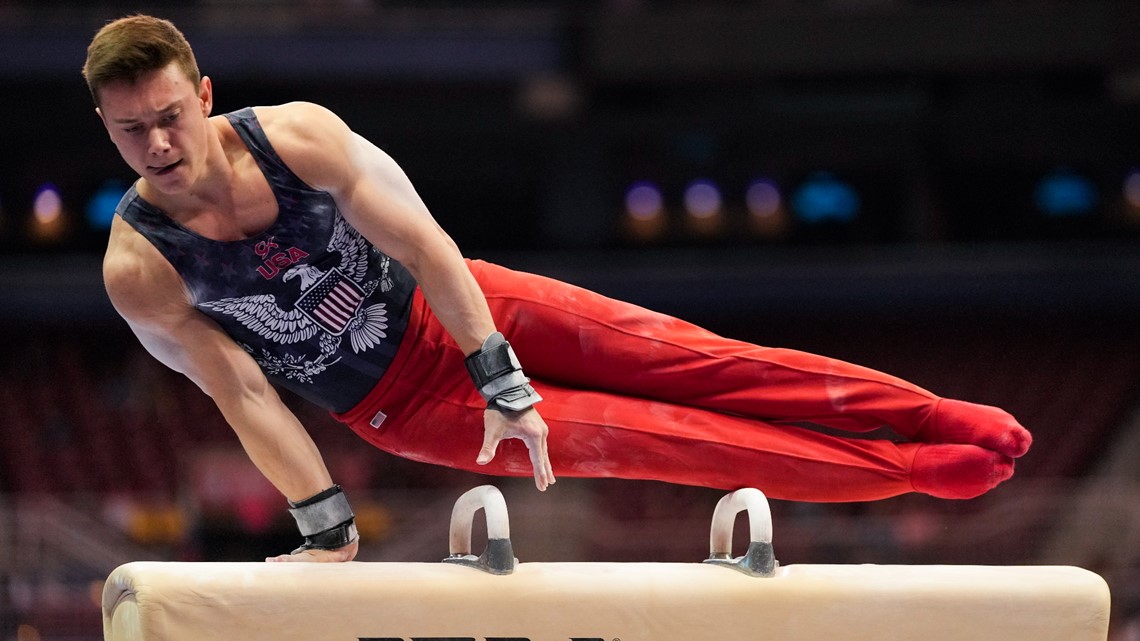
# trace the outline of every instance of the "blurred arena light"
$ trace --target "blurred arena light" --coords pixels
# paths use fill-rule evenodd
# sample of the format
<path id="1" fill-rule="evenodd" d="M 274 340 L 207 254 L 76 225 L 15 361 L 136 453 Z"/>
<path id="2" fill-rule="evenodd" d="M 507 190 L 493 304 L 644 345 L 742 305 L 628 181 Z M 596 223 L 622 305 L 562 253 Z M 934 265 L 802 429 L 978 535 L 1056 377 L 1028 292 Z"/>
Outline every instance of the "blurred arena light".
<path id="1" fill-rule="evenodd" d="M 694 218 L 709 218 L 717 215 L 721 211 L 723 200 L 720 190 L 712 181 L 705 179 L 697 179 L 689 184 L 685 191 L 684 197 L 686 212 Z"/>
<path id="2" fill-rule="evenodd" d="M 778 185 L 774 180 L 764 177 L 753 179 L 745 192 L 745 201 L 748 214 L 748 220 L 749 228 L 754 235 L 763 238 L 774 238 L 784 235 L 789 227 L 788 214 L 783 202 L 783 198 Z"/>
<path id="3" fill-rule="evenodd" d="M 1084 216 L 1094 212 L 1099 199 L 1095 185 L 1086 177 L 1066 169 L 1058 169 L 1041 178 L 1035 189 L 1034 198 L 1039 212 L 1047 216 L 1059 217 Z"/>
<path id="4" fill-rule="evenodd" d="M 126 190 L 125 184 L 118 180 L 106 180 L 88 201 L 86 207 L 86 219 L 91 228 L 97 230 L 106 230 L 110 228 L 117 205 Z"/>
<path id="5" fill-rule="evenodd" d="M 724 225 L 724 205 L 721 189 L 712 181 L 701 177 L 689 183 L 684 192 L 684 204 L 686 215 L 686 227 L 693 234 L 703 237 L 711 237 L 720 233 Z"/>
<path id="6" fill-rule="evenodd" d="M 1131 226 L 1140 225 L 1140 167 L 1133 167 L 1124 176 L 1121 189 L 1121 201 L 1122 205 L 1120 209 L 1125 223 Z"/>
<path id="7" fill-rule="evenodd" d="M 861 209 L 861 198 L 855 189 L 848 183 L 827 172 L 818 172 L 808 177 L 793 194 L 792 205 L 796 218 L 808 224 L 822 224 L 830 222 L 849 223 L 856 219 Z"/>
<path id="8" fill-rule="evenodd" d="M 1140 211 L 1140 168 L 1134 168 L 1126 174 L 1123 184 L 1123 198 L 1128 207 L 1136 211 Z"/>
<path id="9" fill-rule="evenodd" d="M 51 242 L 57 241 L 63 236 L 66 225 L 62 198 L 59 190 L 54 184 L 46 183 L 37 189 L 33 201 L 31 224 L 30 232 L 32 237 L 40 241 Z"/>
<path id="10" fill-rule="evenodd" d="M 658 239 L 665 233 L 668 223 L 664 205 L 664 199 L 661 189 L 651 181 L 641 180 L 633 183 L 626 189 L 624 224 L 626 232 L 632 239 L 641 242 L 647 242 Z"/>
<path id="11" fill-rule="evenodd" d="M 519 89 L 518 104 L 521 113 L 535 120 L 552 122 L 573 118 L 581 109 L 583 101 L 580 88 L 569 78 L 561 75 L 541 74 L 526 80 Z"/>
<path id="12" fill-rule="evenodd" d="M 33 213 L 36 223 L 42 225 L 50 225 L 56 222 L 62 215 L 62 200 L 58 189 L 50 183 L 42 186 L 37 190 L 33 203 Z"/>

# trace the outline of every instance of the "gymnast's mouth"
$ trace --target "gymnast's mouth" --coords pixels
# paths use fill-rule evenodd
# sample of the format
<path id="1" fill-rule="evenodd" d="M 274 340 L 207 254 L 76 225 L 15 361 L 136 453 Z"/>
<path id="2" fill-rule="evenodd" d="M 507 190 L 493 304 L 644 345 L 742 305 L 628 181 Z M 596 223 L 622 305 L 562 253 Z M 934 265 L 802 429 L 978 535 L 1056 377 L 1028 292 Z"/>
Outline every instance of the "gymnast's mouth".
<path id="1" fill-rule="evenodd" d="M 148 170 L 153 174 L 159 176 L 168 174 L 182 164 L 183 160 L 179 160 L 164 166 L 155 167 L 157 166 L 148 166 Z"/>

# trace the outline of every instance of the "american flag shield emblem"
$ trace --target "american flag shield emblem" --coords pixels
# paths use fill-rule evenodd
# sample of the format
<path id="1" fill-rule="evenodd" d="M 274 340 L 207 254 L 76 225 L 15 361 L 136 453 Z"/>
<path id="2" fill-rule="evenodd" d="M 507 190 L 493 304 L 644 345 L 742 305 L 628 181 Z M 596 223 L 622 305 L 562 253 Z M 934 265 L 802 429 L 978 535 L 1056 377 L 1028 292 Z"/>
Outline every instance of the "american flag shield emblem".
<path id="1" fill-rule="evenodd" d="M 342 335 L 364 299 L 364 291 L 354 282 L 345 276 L 336 268 L 325 274 L 321 279 L 309 287 L 296 302 L 295 306 L 328 332 L 337 336 Z"/>

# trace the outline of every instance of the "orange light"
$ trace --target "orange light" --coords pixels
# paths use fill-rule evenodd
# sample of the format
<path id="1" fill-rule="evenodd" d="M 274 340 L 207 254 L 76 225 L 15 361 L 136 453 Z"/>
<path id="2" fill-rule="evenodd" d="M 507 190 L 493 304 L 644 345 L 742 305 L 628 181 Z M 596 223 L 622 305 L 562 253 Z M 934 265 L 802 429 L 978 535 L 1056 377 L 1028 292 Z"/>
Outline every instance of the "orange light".
<path id="1" fill-rule="evenodd" d="M 37 190 L 33 202 L 30 230 L 30 234 L 33 239 L 44 242 L 56 242 L 65 234 L 67 221 L 60 192 L 55 186 L 49 183 L 42 186 Z"/>
<path id="2" fill-rule="evenodd" d="M 27 624 L 22 624 L 17 627 L 16 637 L 17 641 L 41 641 L 41 635 L 35 627 Z"/>

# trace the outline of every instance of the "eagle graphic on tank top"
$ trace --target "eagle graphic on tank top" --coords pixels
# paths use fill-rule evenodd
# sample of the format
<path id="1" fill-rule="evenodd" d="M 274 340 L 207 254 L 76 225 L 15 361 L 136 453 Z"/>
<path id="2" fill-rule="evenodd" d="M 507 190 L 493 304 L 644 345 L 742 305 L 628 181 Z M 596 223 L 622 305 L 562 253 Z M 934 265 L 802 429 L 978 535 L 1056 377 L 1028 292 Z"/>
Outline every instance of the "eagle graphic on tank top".
<path id="1" fill-rule="evenodd" d="M 369 252 L 376 250 L 337 213 L 327 255 L 340 258 L 334 267 L 324 269 L 314 264 L 296 264 L 284 273 L 283 281 L 297 283 L 301 293 L 290 309 L 281 308 L 273 294 L 260 294 L 198 302 L 199 306 L 229 315 L 266 340 L 281 344 L 291 344 L 307 340 L 320 333 L 321 354 L 304 357 L 281 358 L 263 349 L 261 355 L 247 345 L 242 345 L 267 372 L 304 381 L 340 360 L 327 361 L 340 347 L 340 341 L 347 337 L 354 353 L 361 353 L 379 344 L 387 336 L 388 320 L 385 302 L 364 306 L 365 301 L 377 287 L 386 292 L 393 286 L 388 274 L 390 259 L 377 251 L 382 267 L 380 279 L 367 280 Z"/>

